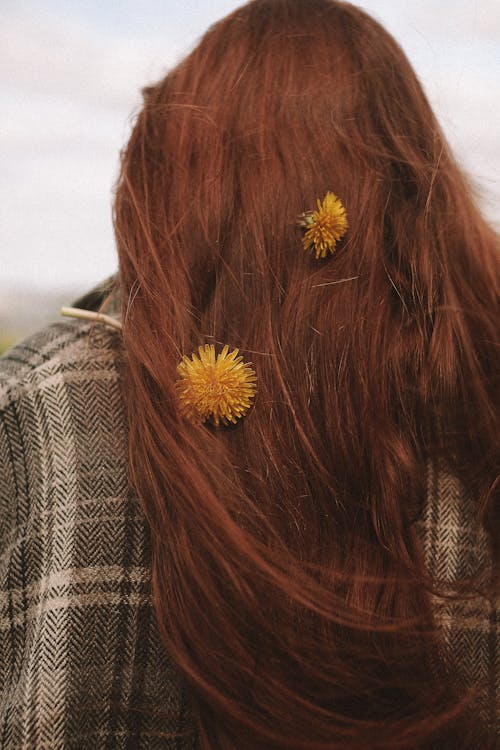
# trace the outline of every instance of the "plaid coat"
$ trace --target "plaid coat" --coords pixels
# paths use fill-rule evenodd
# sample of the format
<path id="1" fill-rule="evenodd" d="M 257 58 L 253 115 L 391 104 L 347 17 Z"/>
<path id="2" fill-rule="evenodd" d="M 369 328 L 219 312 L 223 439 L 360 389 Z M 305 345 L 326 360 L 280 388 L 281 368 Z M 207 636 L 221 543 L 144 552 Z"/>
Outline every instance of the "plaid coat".
<path id="1" fill-rule="evenodd" d="M 95 750 L 136 749 L 188 750 L 196 745 L 183 684 L 161 645 L 151 604 L 150 541 L 140 506 L 127 481 L 126 419 L 119 387 L 122 359 L 120 333 L 108 327 L 71 320 L 54 324 L 14 347 L 0 359 L 0 748 L 15 750 L 22 748 Z M 451 581 L 491 565 L 486 539 L 475 518 L 476 505 L 444 467 L 429 464 L 427 504 L 417 526 L 430 572 Z M 496 711 L 500 678 L 500 639 L 497 610 L 484 599 L 475 599 L 466 604 L 436 605 L 445 643 L 456 663 L 457 678 L 472 684 L 483 681 L 481 712 L 485 723 L 500 733 Z M 97 310 L 103 293 L 98 289 L 76 304 Z M 164 713 L 163 719 L 151 716 L 156 710 Z"/>

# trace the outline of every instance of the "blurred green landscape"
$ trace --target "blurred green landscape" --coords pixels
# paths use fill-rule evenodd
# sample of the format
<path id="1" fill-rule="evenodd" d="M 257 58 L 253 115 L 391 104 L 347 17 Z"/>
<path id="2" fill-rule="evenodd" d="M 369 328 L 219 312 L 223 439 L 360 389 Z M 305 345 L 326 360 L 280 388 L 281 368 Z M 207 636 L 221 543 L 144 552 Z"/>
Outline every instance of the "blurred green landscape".
<path id="1" fill-rule="evenodd" d="M 26 287 L 0 289 L 0 355 L 17 343 L 49 324 L 61 321 L 60 308 L 64 305 L 69 305 L 86 290 L 74 288 L 66 290 L 44 291 L 36 288 Z"/>
<path id="2" fill-rule="evenodd" d="M 16 339 L 11 338 L 7 337 L 0 337 L 0 355 L 9 348 L 14 345 Z"/>

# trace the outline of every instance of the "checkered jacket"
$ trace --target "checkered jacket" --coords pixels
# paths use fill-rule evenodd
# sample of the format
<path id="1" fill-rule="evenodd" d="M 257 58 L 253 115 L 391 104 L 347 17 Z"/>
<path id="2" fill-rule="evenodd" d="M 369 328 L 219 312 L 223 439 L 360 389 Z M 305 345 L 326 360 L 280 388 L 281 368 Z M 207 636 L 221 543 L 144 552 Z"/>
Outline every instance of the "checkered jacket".
<path id="1" fill-rule="evenodd" d="M 139 504 L 127 481 L 126 419 L 119 387 L 123 359 L 119 332 L 105 326 L 70 320 L 52 325 L 19 344 L 0 358 L 0 748 L 15 750 L 23 748 L 96 750 L 135 749 L 186 750 L 197 746 L 182 682 L 161 645 L 151 603 L 150 538 Z M 433 574 L 450 581 L 472 574 L 490 563 L 487 541 L 475 518 L 476 505 L 444 467 L 429 465 L 427 502 L 418 526 L 428 567 Z M 500 733 L 496 711 L 500 677 L 500 644 L 498 615 L 492 604 L 481 598 L 462 604 L 436 605 L 442 623 L 445 642 L 457 664 L 457 678 L 468 684 L 483 682 L 481 710 L 485 723 Z M 98 309 L 103 294 L 97 289 L 78 305 Z"/>

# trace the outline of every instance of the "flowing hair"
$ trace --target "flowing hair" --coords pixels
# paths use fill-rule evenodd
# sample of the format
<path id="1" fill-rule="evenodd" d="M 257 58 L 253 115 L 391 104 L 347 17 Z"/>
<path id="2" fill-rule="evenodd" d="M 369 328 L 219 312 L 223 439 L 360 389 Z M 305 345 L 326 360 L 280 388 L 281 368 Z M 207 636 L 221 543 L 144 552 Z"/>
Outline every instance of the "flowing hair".
<path id="1" fill-rule="evenodd" d="M 253 0 L 210 28 L 193 51 L 159 82 L 143 89 L 143 105 L 122 155 L 113 213 L 121 280 L 131 478 L 151 531 L 153 602 L 163 644 L 188 684 L 193 719 L 202 749 L 261 748 L 316 750 L 398 748 L 481 748 L 474 720 L 476 695 L 460 692 L 440 643 L 432 602 L 441 591 L 426 569 L 415 526 L 425 499 L 426 466 L 441 459 L 475 496 L 478 513 L 498 563 L 499 518 L 494 489 L 499 450 L 494 388 L 494 356 L 498 330 L 498 243 L 494 230 L 483 220 L 411 66 L 397 43 L 374 19 L 352 5 L 330 0 Z M 177 363 L 203 343 L 236 347 L 257 372 L 257 395 L 250 413 L 234 426 L 218 428 L 185 420 L 176 395 Z M 329 190 L 341 197 L 349 216 L 349 231 L 334 254 L 321 261 L 303 250 L 297 218 Z M 498 592 L 498 575 L 493 574 L 485 595 Z"/>

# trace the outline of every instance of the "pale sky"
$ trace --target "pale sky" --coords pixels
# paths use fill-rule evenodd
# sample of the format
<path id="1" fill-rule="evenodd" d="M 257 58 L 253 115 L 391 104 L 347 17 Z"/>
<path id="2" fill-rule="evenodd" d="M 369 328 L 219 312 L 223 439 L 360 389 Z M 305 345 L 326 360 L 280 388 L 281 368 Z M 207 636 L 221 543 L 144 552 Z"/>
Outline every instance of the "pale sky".
<path id="1" fill-rule="evenodd" d="M 116 270 L 116 256 L 111 220 L 111 189 L 117 173 L 119 149 L 124 145 L 130 132 L 131 118 L 141 101 L 139 90 L 144 85 L 159 78 L 192 47 L 208 26 L 242 3 L 225 0 L 123 0 L 119 2 L 64 0 L 33 0 L 29 3 L 3 0 L 0 10 L 0 102 L 2 113 L 0 132 L 0 289 L 34 285 L 45 290 L 68 288 L 84 291 Z M 403 46 L 419 76 L 459 160 L 479 187 L 482 208 L 489 219 L 500 225 L 500 0 L 365 0 L 358 3 L 386 26 Z"/>

